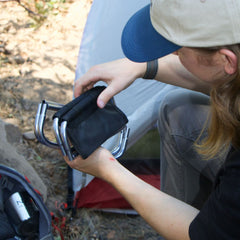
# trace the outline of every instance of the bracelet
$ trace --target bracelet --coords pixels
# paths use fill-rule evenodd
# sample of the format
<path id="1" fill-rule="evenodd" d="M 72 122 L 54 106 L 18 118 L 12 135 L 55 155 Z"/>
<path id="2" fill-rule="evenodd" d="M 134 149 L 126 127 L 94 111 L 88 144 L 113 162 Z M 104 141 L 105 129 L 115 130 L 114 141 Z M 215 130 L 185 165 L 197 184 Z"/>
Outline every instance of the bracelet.
<path id="1" fill-rule="evenodd" d="M 158 69 L 158 61 L 157 59 L 152 61 L 147 62 L 147 68 L 145 73 L 143 77 L 143 79 L 154 79 L 157 73 Z"/>

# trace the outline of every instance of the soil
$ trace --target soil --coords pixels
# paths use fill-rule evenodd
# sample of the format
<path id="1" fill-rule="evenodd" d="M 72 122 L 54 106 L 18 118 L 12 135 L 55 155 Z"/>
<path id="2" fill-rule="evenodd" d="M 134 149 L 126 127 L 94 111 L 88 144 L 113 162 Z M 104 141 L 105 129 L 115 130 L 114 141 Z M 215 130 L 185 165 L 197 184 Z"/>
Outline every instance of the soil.
<path id="1" fill-rule="evenodd" d="M 23 140 L 16 148 L 32 165 L 36 170 L 48 189 L 47 207 L 59 218 L 61 212 L 56 209 L 56 205 L 66 201 L 67 185 L 67 167 L 59 152 L 41 144 L 35 139 L 33 131 L 36 111 L 39 103 L 44 99 L 64 104 L 72 100 L 72 89 L 78 52 L 81 38 L 87 15 L 91 6 L 91 0 L 77 0 L 75 1 L 68 1 L 55 9 L 48 16 L 41 24 L 34 21 L 27 11 L 16 2 L 0 2 L 1 7 L 0 16 L 0 106 L 0 118 L 17 126 L 23 135 Z M 65 239 L 78 239 L 95 240 L 99 239 L 128 240 L 146 240 L 157 239 L 158 235 L 144 221 L 141 217 L 118 214 L 105 213 L 93 210 L 79 209 L 73 218 L 69 212 L 64 213 L 67 218 L 66 227 L 61 230 Z M 46 121 L 46 129 L 50 131 L 51 118 L 47 116 Z M 61 239 L 59 232 L 55 231 L 55 239 Z"/>

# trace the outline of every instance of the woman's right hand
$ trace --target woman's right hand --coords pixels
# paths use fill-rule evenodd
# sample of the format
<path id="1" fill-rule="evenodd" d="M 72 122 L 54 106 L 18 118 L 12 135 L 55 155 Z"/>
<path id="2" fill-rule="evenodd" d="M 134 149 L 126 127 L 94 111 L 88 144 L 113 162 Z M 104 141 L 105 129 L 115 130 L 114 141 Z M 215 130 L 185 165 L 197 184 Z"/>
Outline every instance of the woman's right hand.
<path id="1" fill-rule="evenodd" d="M 102 109 L 110 99 L 115 95 L 126 88 L 134 82 L 138 78 L 143 76 L 146 70 L 146 63 L 139 63 L 133 62 L 126 58 L 117 60 L 94 66 L 85 74 L 76 80 L 74 87 L 74 96 L 77 97 L 86 91 L 92 88 L 97 81 L 103 81 L 107 83 L 107 87 L 99 96 L 97 100 L 97 105 Z"/>

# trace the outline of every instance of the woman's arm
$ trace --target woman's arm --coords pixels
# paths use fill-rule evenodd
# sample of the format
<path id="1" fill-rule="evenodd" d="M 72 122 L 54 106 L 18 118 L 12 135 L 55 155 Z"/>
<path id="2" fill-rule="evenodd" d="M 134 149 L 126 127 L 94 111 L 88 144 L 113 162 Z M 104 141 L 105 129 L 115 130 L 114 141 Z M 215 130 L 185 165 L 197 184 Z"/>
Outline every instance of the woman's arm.
<path id="1" fill-rule="evenodd" d="M 77 80 L 76 80 L 74 88 L 74 96 L 76 97 L 93 87 L 94 84 L 99 81 L 103 81 L 107 83 L 108 87 L 99 95 L 97 103 L 98 103 L 98 106 L 102 108 L 112 97 L 132 84 L 136 79 L 144 76 L 146 69 L 146 63 L 139 63 L 133 62 L 126 58 L 98 65 L 95 66 L 89 69 L 89 71 Z M 179 86 L 185 88 L 202 92 L 207 93 L 209 92 L 208 86 L 204 83 L 195 77 L 188 71 L 184 67 L 179 60 L 178 56 L 172 54 L 162 58 L 158 60 L 158 72 L 155 79 L 162 82 L 173 85 Z"/>
<path id="2" fill-rule="evenodd" d="M 70 162 L 66 157 L 65 159 L 69 166 L 78 170 L 89 173 L 106 181 L 112 185 L 133 207 L 159 234 L 167 239 L 185 240 L 189 238 L 188 232 L 189 226 L 192 221 L 198 213 L 198 210 L 166 194 L 146 183 L 134 175 L 120 164 L 111 154 L 107 149 L 99 148 L 87 159 L 84 160 L 79 157 Z"/>

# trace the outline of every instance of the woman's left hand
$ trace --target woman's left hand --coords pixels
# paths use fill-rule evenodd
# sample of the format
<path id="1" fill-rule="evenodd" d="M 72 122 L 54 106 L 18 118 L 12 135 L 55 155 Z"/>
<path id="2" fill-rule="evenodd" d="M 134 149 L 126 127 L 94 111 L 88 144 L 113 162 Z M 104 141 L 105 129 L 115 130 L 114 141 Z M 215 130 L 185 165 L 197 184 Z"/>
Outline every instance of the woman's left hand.
<path id="1" fill-rule="evenodd" d="M 100 147 L 96 150 L 86 159 L 84 159 L 80 156 L 77 156 L 74 160 L 70 161 L 67 156 L 63 158 L 70 167 L 75 169 L 92 175 L 100 178 L 104 178 L 106 171 L 106 166 L 115 161 L 117 161 L 107 149 Z"/>

